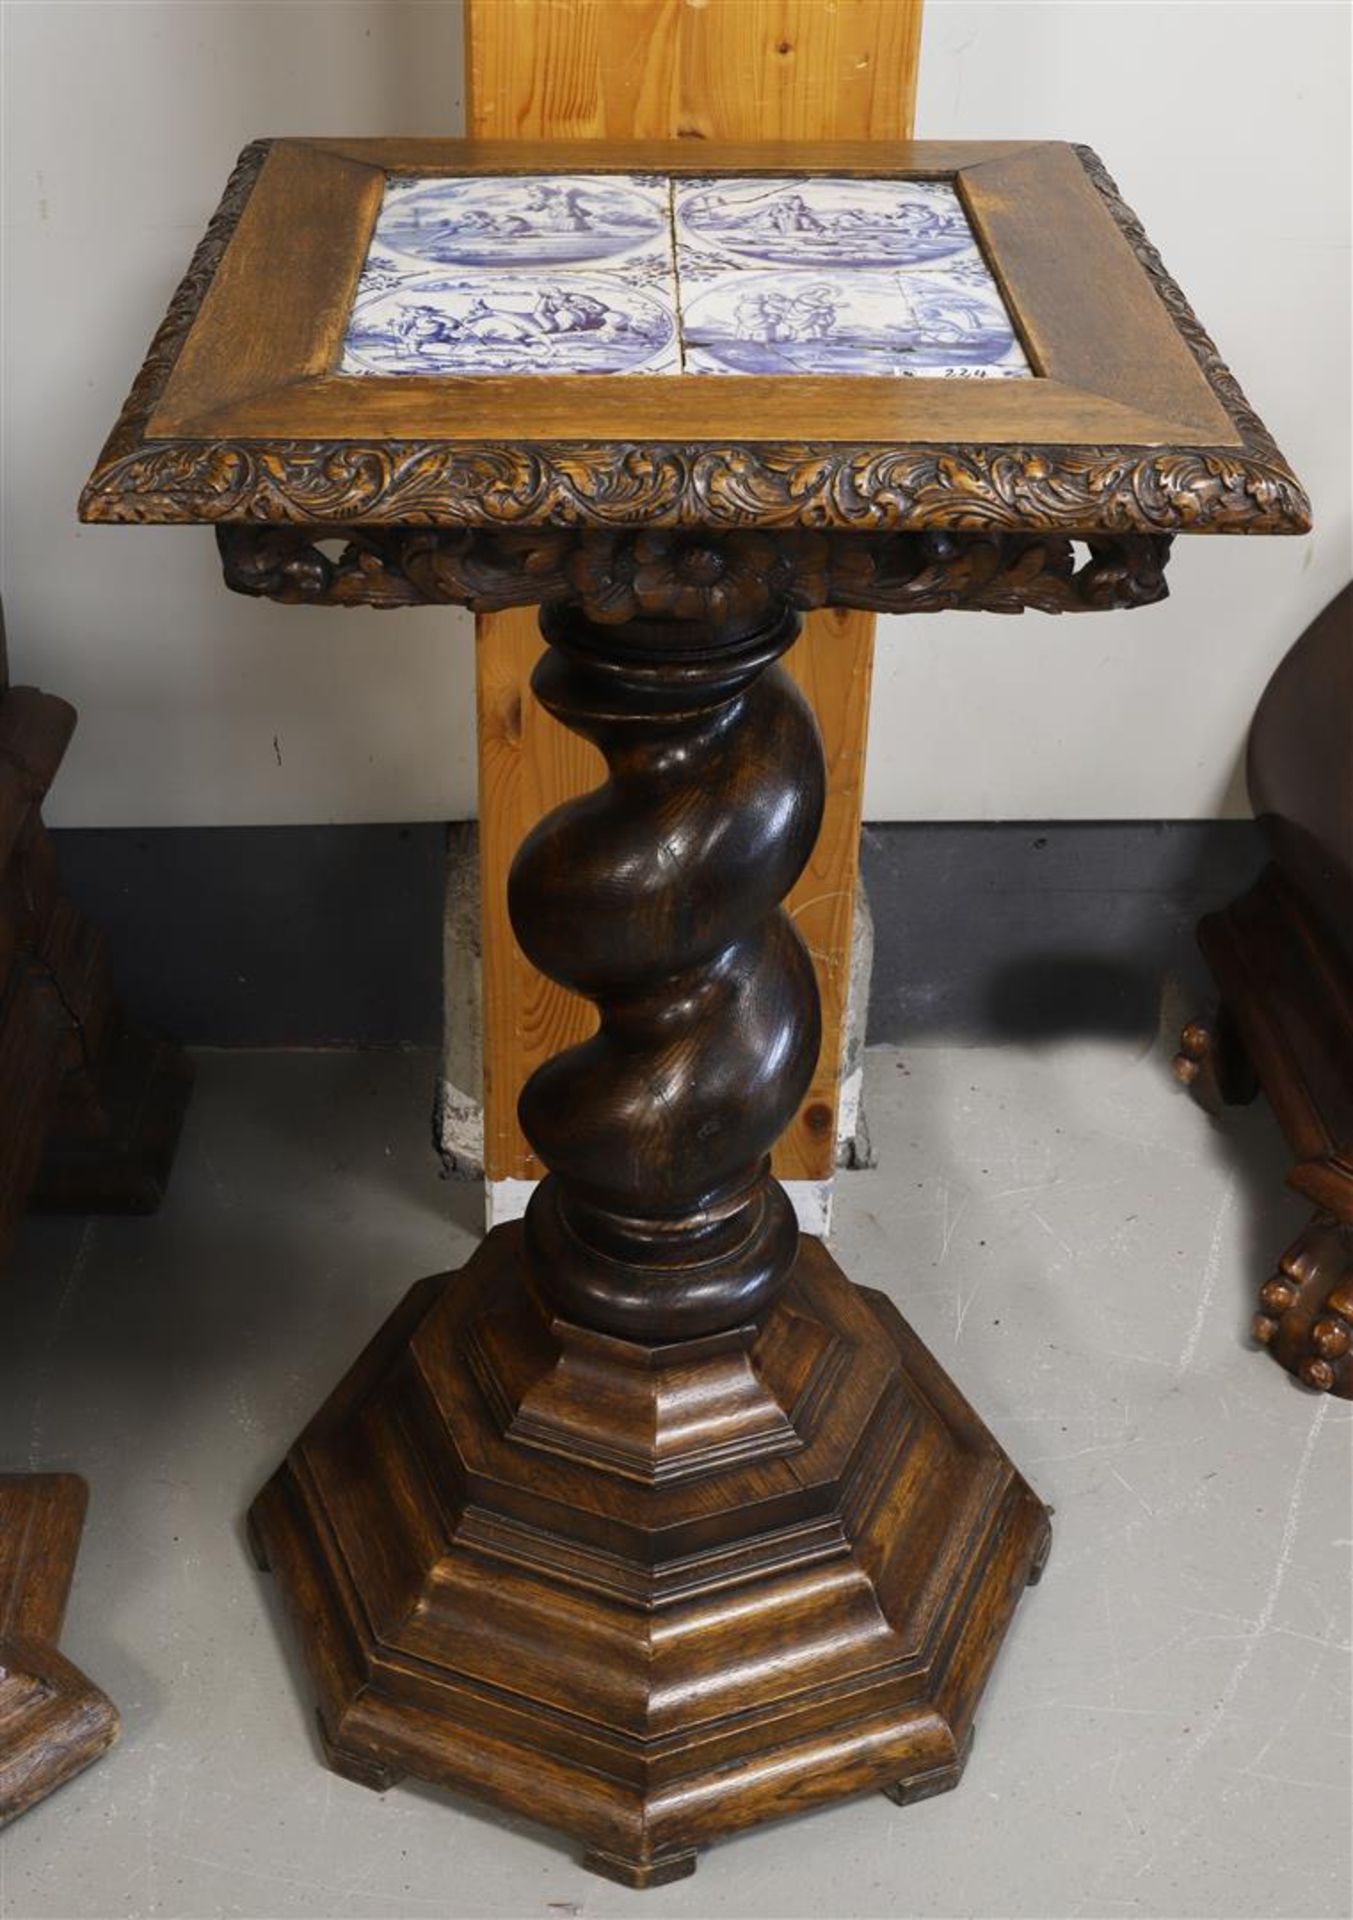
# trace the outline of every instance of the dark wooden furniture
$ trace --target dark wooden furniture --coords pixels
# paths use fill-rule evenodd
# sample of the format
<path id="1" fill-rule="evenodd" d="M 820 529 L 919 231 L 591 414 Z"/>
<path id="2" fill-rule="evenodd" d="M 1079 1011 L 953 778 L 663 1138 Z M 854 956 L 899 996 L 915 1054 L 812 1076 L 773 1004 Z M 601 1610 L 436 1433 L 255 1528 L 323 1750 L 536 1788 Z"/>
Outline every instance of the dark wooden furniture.
<path id="1" fill-rule="evenodd" d="M 1221 996 L 1217 1013 L 1184 1029 L 1175 1071 L 1209 1108 L 1266 1093 L 1295 1160 L 1288 1182 L 1316 1205 L 1312 1219 L 1260 1290 L 1253 1335 L 1308 1387 L 1353 1399 L 1353 587 L 1348 587 L 1331 603 L 1284 657 L 1265 690 L 1248 736 L 1247 774 L 1250 797 L 1268 844 L 1272 861 L 1246 896 L 1200 923 L 1199 939 Z"/>
<path id="2" fill-rule="evenodd" d="M 0 1825 L 17 1816 L 100 1756 L 116 1739 L 120 1722 L 114 1704 L 57 1651 L 86 1508 L 87 1490 L 84 1481 L 74 1474 L 0 1475 Z"/>
<path id="3" fill-rule="evenodd" d="M 0 618 L 0 1270 L 26 1206 L 83 1212 L 143 1212 L 158 1206 L 167 1179 L 190 1081 L 187 1059 L 179 1050 L 141 1036 L 125 1020 L 115 997 L 103 938 L 62 893 L 41 806 L 76 724 L 68 703 L 30 687 L 9 687 Z M 117 1735 L 117 1715 L 110 1702 L 55 1651 L 87 1504 L 84 1482 L 72 1474 L 0 1475 L 0 1822 L 16 1815 L 101 1754 Z"/>
<path id="4" fill-rule="evenodd" d="M 851 1285 L 819 1242 L 802 1241 L 767 1156 L 812 1074 L 820 1032 L 811 963 L 780 904 L 811 850 L 822 803 L 822 762 L 810 713 L 778 665 L 808 609 L 1070 611 L 1157 601 L 1172 534 L 1301 531 L 1304 495 L 1094 157 L 1062 145 L 567 148 L 569 172 L 909 175 L 954 180 L 1034 369 L 1020 379 L 345 376 L 337 371 L 350 305 L 388 175 L 541 172 L 560 151 L 474 143 L 287 141 L 247 150 L 82 499 L 91 521 L 215 522 L 229 585 L 297 604 L 540 606 L 548 650 L 533 680 L 537 699 L 602 751 L 610 778 L 530 833 L 511 872 L 511 921 L 530 960 L 598 1008 L 597 1035 L 536 1070 L 520 1101 L 524 1131 L 550 1172 L 520 1224 L 496 1229 L 465 1270 L 417 1285 L 300 1438 L 251 1511 L 255 1543 L 283 1586 L 317 1691 L 329 1764 L 378 1789 L 409 1773 L 455 1785 L 578 1835 L 596 1869 L 639 1887 L 690 1872 L 699 1846 L 734 1829 L 876 1786 L 904 1804 L 957 1783 L 980 1694 L 1023 1586 L 1040 1571 L 1050 1538 L 1044 1507 L 885 1298 Z"/>
<path id="5" fill-rule="evenodd" d="M 74 1212 L 151 1212 L 165 1191 L 191 1080 L 191 1067 L 180 1049 L 141 1034 L 127 1021 L 116 997 L 104 939 L 62 892 L 51 841 L 40 808 L 75 727 L 73 707 L 32 687 L 8 687 L 0 626 L 0 1120 L 0 1265 L 26 1206 Z"/>

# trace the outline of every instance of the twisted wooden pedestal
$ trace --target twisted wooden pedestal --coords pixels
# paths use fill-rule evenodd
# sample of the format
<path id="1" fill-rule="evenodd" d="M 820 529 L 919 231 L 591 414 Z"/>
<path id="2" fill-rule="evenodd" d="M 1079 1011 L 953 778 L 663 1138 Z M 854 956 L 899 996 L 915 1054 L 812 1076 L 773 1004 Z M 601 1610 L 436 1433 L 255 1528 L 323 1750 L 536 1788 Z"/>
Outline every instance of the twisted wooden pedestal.
<path id="1" fill-rule="evenodd" d="M 818 1242 L 803 1243 L 767 1156 L 813 1073 L 820 1033 L 809 955 L 780 904 L 812 850 L 825 783 L 814 718 L 776 660 L 795 640 L 802 601 L 849 587 L 903 604 L 1059 595 L 1068 606 L 1159 587 L 1160 546 L 1125 555 L 1109 543 L 1076 575 L 1068 541 L 815 541 L 811 576 L 790 541 L 744 546 L 678 536 L 541 536 L 526 544 L 414 532 L 363 538 L 335 563 L 294 533 L 225 530 L 221 538 L 231 583 L 286 598 L 543 596 L 548 649 L 534 679 L 536 697 L 604 752 L 609 781 L 548 817 L 522 845 L 509 885 L 513 927 L 533 963 L 598 1006 L 598 1033 L 537 1071 L 520 1102 L 524 1131 L 550 1169 L 521 1225 L 496 1229 L 466 1269 L 418 1285 L 299 1440 L 251 1514 L 259 1556 L 280 1578 L 312 1670 L 329 1764 L 378 1789 L 409 1773 L 464 1789 L 580 1836 L 595 1869 L 638 1887 L 690 1873 L 700 1844 L 752 1823 L 873 1786 L 904 1803 L 958 1783 L 978 1698 L 1023 1586 L 1040 1571 L 1050 1538 L 1044 1508 L 886 1299 L 851 1286 Z"/>
<path id="2" fill-rule="evenodd" d="M 600 1031 L 536 1072 L 520 1102 L 526 1134 L 550 1171 L 520 1229 L 495 1231 L 465 1271 L 417 1287 L 300 1440 L 253 1510 L 255 1540 L 280 1577 L 315 1676 L 332 1764 L 379 1787 L 406 1771 L 449 1782 L 580 1835 L 595 1866 L 637 1886 L 689 1871 L 700 1843 L 763 1818 L 878 1784 L 904 1802 L 957 1781 L 979 1693 L 1022 1585 L 1040 1566 L 1049 1538 L 1043 1508 L 886 1302 L 852 1288 L 818 1244 L 803 1245 L 766 1155 L 809 1079 L 820 1031 L 812 970 L 780 904 L 814 841 L 824 778 L 813 723 L 776 665 L 804 611 L 1101 610 L 1158 601 L 1173 534 L 1303 532 L 1310 514 L 1302 489 L 1094 154 L 1055 142 L 906 143 L 886 158 L 842 146 L 751 149 L 685 141 L 605 148 L 604 168 L 745 182 L 766 171 L 950 182 L 1037 377 L 1009 380 L 901 378 L 933 323 L 919 311 L 886 375 L 600 378 L 542 360 L 485 378 L 411 360 L 360 378 L 347 371 L 390 182 L 558 172 L 560 148 L 501 142 L 282 139 L 245 150 L 80 500 L 92 522 L 215 525 L 231 587 L 301 605 L 541 607 L 549 647 L 536 694 L 606 755 L 608 781 L 547 818 L 522 847 L 510 886 L 515 931 L 536 964 L 598 1006 Z M 569 170 L 599 163 L 574 141 Z"/>

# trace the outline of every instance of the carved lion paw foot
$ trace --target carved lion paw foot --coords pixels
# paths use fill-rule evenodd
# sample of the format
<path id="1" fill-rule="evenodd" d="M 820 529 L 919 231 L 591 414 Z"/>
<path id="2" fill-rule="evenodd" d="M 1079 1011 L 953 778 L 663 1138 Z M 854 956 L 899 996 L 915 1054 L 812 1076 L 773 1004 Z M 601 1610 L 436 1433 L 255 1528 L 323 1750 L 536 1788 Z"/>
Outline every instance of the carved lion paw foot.
<path id="1" fill-rule="evenodd" d="M 1311 1389 L 1353 1399 L 1353 1229 L 1327 1214 L 1318 1214 L 1278 1262 L 1278 1272 L 1260 1289 L 1259 1308 L 1253 1323 L 1253 1337 L 1272 1351 L 1279 1362 Z"/>
<path id="2" fill-rule="evenodd" d="M 1172 1062 L 1175 1076 L 1204 1110 L 1216 1116 L 1225 1106 L 1248 1104 L 1259 1088 L 1249 1057 L 1231 1016 L 1223 1007 L 1210 1019 L 1191 1021 L 1181 1031 L 1179 1049 Z"/>

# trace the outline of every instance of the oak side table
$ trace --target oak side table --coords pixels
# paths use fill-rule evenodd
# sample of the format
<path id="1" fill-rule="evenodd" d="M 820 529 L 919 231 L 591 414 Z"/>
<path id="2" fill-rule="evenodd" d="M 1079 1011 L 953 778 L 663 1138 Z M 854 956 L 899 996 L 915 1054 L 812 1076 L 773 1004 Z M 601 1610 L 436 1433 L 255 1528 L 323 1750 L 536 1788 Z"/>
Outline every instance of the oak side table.
<path id="1" fill-rule="evenodd" d="M 638 1887 L 690 1873 L 701 1844 L 754 1823 L 877 1786 L 903 1805 L 958 1783 L 983 1683 L 1050 1536 L 1044 1507 L 886 1298 L 850 1284 L 819 1241 L 803 1239 L 767 1155 L 806 1087 L 820 1042 L 813 969 L 780 903 L 812 849 L 825 777 L 812 715 L 777 665 L 809 608 L 1087 612 L 1159 601 L 1172 535 L 1303 531 L 1304 494 L 1093 154 L 1058 143 L 715 147 L 287 139 L 246 149 L 81 501 L 88 521 L 215 524 L 229 587 L 303 605 L 538 604 L 547 641 L 534 694 L 604 753 L 610 778 L 527 836 L 509 881 L 513 927 L 533 963 L 598 1006 L 599 1032 L 538 1070 L 521 1096 L 523 1130 L 549 1169 L 522 1222 L 494 1229 L 466 1268 L 416 1285 L 302 1435 L 251 1510 L 253 1540 L 281 1583 L 311 1670 L 329 1764 L 379 1790 L 406 1774 L 448 1783 L 578 1836 L 593 1868 Z"/>

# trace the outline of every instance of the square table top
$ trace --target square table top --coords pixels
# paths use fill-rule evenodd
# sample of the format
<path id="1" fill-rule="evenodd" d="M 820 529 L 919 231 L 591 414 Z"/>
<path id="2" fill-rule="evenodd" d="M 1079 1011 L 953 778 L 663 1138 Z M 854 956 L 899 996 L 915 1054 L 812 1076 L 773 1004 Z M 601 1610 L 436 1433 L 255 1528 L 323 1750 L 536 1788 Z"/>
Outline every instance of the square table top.
<path id="1" fill-rule="evenodd" d="M 389 179 L 362 269 L 337 369 L 340 374 L 452 377 L 571 374 L 946 377 L 1032 377 L 1028 361 L 952 181 L 895 178 L 538 174 L 455 177 L 433 174 Z"/>
<path id="2" fill-rule="evenodd" d="M 85 520 L 439 526 L 650 525 L 1114 532 L 1298 532 L 1309 523 L 1303 492 L 1094 155 L 1062 143 L 627 144 L 285 139 L 246 148 L 80 503 Z"/>

